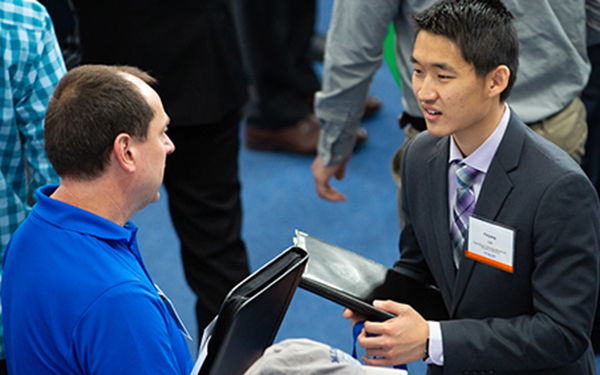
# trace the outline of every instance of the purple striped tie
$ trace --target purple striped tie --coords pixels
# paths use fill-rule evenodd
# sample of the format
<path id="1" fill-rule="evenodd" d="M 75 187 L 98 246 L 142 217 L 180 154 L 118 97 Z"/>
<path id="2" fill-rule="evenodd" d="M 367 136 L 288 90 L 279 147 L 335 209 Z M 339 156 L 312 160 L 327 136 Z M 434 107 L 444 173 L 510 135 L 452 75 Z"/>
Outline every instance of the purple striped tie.
<path id="1" fill-rule="evenodd" d="M 451 236 L 453 252 L 453 258 L 456 267 L 458 270 L 464 242 L 468 229 L 468 221 L 473 211 L 475 204 L 475 197 L 473 189 L 473 183 L 475 178 L 479 172 L 475 169 L 463 163 L 455 163 L 453 165 L 456 174 L 458 185 L 456 193 L 456 199 L 453 208 L 453 219 L 451 223 Z"/>

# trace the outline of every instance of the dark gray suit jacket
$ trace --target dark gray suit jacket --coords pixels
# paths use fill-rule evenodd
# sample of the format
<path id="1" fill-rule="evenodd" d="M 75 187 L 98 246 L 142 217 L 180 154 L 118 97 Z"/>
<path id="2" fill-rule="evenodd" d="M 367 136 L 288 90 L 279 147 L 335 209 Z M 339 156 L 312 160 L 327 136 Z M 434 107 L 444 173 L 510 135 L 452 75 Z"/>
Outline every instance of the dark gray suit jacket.
<path id="1" fill-rule="evenodd" d="M 403 211 L 406 222 L 401 235 L 400 245 L 401 257 L 395 266 L 416 271 L 426 280 L 439 286 L 452 319 L 441 323 L 444 351 L 444 367 L 430 366 L 429 374 L 465 374 L 470 373 L 570 375 L 595 374 L 594 356 L 589 339 L 595 310 L 599 279 L 600 207 L 595 190 L 578 165 L 561 150 L 532 131 L 513 112 L 504 136 L 486 176 L 474 211 L 475 215 L 515 229 L 514 274 L 463 257 L 459 271 L 455 271 L 450 243 L 447 172 L 449 152 L 449 137 L 437 138 L 424 131 L 411 142 L 404 153 L 402 169 L 402 193 Z"/>

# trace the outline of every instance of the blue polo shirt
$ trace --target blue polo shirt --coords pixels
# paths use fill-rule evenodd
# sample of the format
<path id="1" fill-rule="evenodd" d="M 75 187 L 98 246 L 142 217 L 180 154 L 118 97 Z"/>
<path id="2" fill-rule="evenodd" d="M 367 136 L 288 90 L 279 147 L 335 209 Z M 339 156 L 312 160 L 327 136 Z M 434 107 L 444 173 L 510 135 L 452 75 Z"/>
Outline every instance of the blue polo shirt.
<path id="1" fill-rule="evenodd" d="M 11 375 L 30 374 L 189 374 L 193 365 L 186 342 L 156 289 L 143 263 L 136 241 L 137 227 L 130 221 L 123 227 L 89 212 L 50 198 L 57 186 L 45 186 L 37 191 L 38 202 L 29 216 L 12 237 L 5 254 L 1 296 L 8 368 Z"/>

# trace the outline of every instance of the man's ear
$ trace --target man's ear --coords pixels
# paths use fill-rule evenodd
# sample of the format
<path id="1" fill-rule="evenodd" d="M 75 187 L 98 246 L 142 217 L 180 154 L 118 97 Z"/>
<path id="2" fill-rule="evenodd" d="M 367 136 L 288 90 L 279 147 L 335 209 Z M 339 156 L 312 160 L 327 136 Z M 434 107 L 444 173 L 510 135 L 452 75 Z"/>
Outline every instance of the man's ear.
<path id="1" fill-rule="evenodd" d="M 505 65 L 500 65 L 487 74 L 487 80 L 489 95 L 490 97 L 499 96 L 505 90 L 508 85 L 511 72 L 509 68 Z"/>
<path id="2" fill-rule="evenodd" d="M 133 172 L 135 169 L 135 151 L 133 148 L 133 144 L 131 136 L 125 133 L 120 133 L 115 139 L 113 146 L 113 150 L 112 154 L 117 164 L 127 172 Z"/>

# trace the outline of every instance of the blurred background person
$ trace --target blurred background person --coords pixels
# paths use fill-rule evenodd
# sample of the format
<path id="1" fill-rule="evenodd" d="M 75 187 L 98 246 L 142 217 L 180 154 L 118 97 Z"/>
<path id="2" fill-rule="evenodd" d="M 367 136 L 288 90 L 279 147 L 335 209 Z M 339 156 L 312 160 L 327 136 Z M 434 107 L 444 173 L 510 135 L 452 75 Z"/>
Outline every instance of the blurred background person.
<path id="1" fill-rule="evenodd" d="M 313 105 L 314 93 L 320 89 L 320 82 L 311 65 L 311 40 L 315 41 L 314 30 L 316 10 L 316 0 L 301 1 L 287 0 L 234 0 L 236 19 L 240 33 L 240 39 L 250 81 L 250 100 L 248 104 L 245 137 L 247 147 L 256 150 L 275 150 L 303 154 L 316 154 L 319 131 L 319 124 L 313 113 Z M 374 97 L 369 97 L 366 107 L 363 105 L 364 114 L 369 117 L 375 114 L 381 107 L 381 101 Z M 356 135 L 356 143 L 361 144 L 366 141 L 366 131 L 362 128 Z"/>
<path id="2" fill-rule="evenodd" d="M 14 232 L 29 213 L 36 200 L 34 192 L 43 185 L 58 182 L 58 177 L 49 163 L 44 149 L 43 138 L 44 117 L 49 99 L 55 86 L 66 70 L 51 20 L 45 8 L 35 1 L 23 0 L 19 2 L 0 0 L 0 40 L 3 47 L 1 68 L 3 72 L 0 82 L 2 101 L 2 117 L 0 124 L 0 203 L 0 255 L 3 255 L 8 242 Z M 3 333 L 0 337 L 0 374 L 6 374 Z"/>
<path id="3" fill-rule="evenodd" d="M 581 97 L 585 105 L 587 111 L 588 135 L 585 147 L 585 154 L 582 161 L 582 167 L 599 192 L 600 187 L 600 3 L 595 0 L 586 0 L 588 54 L 592 68 L 589 81 L 583 92 Z M 597 343 L 598 350 L 600 350 L 600 343 Z"/>
<path id="4" fill-rule="evenodd" d="M 239 124 L 242 118 L 242 108 L 247 98 L 246 83 L 234 24 L 228 0 L 193 0 L 149 2 L 141 0 L 75 0 L 74 4 L 78 15 L 83 53 L 82 63 L 123 64 L 135 66 L 149 72 L 158 80 L 157 91 L 170 118 L 169 136 L 177 146 L 177 151 L 167 161 L 164 184 L 168 192 L 170 215 L 181 243 L 182 258 L 187 281 L 197 297 L 196 311 L 199 332 L 216 316 L 224 298 L 231 288 L 248 275 L 249 269 L 245 247 L 240 234 L 242 218 L 238 172 Z"/>

